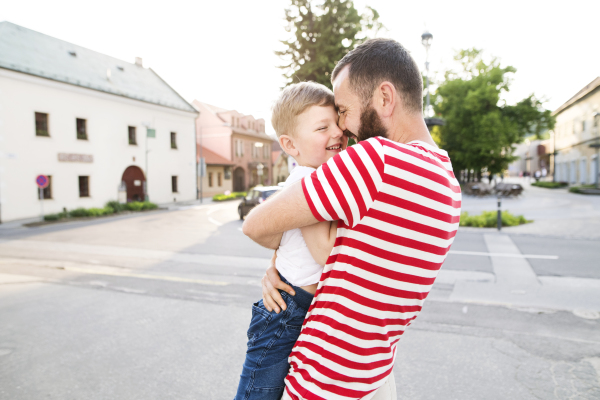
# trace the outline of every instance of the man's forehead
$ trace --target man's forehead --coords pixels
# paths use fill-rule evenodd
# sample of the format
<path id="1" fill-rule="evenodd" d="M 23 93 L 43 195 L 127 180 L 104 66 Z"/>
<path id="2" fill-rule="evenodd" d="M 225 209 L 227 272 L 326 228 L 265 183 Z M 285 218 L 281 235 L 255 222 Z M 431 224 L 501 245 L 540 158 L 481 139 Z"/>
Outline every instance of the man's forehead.
<path id="1" fill-rule="evenodd" d="M 343 67 L 341 71 L 340 71 L 332 82 L 333 86 L 334 95 L 338 95 L 341 90 L 347 87 L 347 83 L 349 75 L 349 71 L 350 65 L 345 65 L 347 66 Z"/>

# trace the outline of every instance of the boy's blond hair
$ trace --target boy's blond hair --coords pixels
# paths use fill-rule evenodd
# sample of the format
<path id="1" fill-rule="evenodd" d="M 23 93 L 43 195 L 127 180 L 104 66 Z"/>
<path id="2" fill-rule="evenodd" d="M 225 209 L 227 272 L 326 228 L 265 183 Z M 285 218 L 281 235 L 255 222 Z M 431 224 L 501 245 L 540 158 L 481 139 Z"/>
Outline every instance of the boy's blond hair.
<path id="1" fill-rule="evenodd" d="M 289 86 L 283 89 L 279 97 L 273 105 L 271 122 L 277 136 L 286 135 L 294 136 L 295 132 L 297 116 L 301 114 L 312 106 L 331 106 L 335 107 L 334 96 L 332 91 L 324 85 L 314 82 L 300 82 Z"/>

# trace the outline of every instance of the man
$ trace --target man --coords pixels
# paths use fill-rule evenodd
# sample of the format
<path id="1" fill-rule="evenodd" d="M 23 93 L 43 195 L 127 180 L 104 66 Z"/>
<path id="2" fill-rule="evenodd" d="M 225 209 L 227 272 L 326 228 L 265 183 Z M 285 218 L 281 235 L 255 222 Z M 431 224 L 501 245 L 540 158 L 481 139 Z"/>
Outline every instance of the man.
<path id="1" fill-rule="evenodd" d="M 338 232 L 335 246 L 328 260 L 300 336 L 289 358 L 291 368 L 287 378 L 285 399 L 361 399 L 392 398 L 395 392 L 392 373 L 398 341 L 406 328 L 417 316 L 453 241 L 459 223 L 461 195 L 446 152 L 437 148 L 428 131 L 422 116 L 422 79 L 415 62 L 404 47 L 390 39 L 374 39 L 366 42 L 347 54 L 335 67 L 332 77 L 336 105 L 339 110 L 339 126 L 349 136 L 356 137 L 360 142 L 333 158 L 300 183 L 290 186 L 248 215 L 243 227 L 244 233 L 261 245 L 274 249 L 279 245 L 282 232 L 326 220 L 338 220 Z M 266 308 L 278 312 L 286 306 L 277 289 L 292 291 L 278 279 L 277 271 L 271 266 L 263 280 L 263 298 Z M 378 389 L 385 386 L 388 394 L 384 395 Z"/>

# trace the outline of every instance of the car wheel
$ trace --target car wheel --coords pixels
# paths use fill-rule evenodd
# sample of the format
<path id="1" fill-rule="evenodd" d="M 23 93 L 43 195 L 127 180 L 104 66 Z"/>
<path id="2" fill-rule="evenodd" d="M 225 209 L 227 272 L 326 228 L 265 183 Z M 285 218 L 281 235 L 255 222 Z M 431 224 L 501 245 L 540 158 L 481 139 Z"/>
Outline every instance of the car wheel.
<path id="1" fill-rule="evenodd" d="M 244 215 L 242 211 L 241 207 L 238 207 L 238 213 L 241 221 L 242 219 L 243 221 Z"/>

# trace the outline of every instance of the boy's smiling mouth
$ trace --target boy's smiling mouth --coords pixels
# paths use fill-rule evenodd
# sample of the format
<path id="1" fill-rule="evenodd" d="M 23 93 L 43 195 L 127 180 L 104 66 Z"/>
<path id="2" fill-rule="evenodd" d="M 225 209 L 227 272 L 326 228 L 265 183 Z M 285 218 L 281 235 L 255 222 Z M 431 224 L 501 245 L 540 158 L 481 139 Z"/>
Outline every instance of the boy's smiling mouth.
<path id="1" fill-rule="evenodd" d="M 338 144 L 327 147 L 326 146 L 326 150 L 330 150 L 334 151 L 341 150 L 343 144 L 339 143 Z"/>

